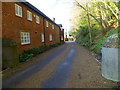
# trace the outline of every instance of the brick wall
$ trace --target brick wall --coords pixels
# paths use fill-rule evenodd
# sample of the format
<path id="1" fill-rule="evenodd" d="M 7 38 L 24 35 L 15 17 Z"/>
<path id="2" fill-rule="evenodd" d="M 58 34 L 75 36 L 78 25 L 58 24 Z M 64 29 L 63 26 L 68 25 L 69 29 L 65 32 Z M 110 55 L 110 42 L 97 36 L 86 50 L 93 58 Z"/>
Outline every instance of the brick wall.
<path id="1" fill-rule="evenodd" d="M 3 34 L 2 37 L 5 38 L 11 38 L 16 40 L 17 44 L 18 52 L 21 53 L 25 50 L 33 48 L 37 48 L 44 44 L 49 45 L 55 43 L 59 43 L 60 41 L 59 37 L 60 37 L 59 27 L 58 26 L 54 24 L 54 28 L 55 27 L 53 31 L 52 28 L 53 23 L 43 17 L 42 16 L 37 14 L 37 13 L 26 6 L 19 2 L 16 3 L 17 4 L 21 6 L 22 8 L 22 17 L 19 17 L 15 15 L 15 6 L 15 2 L 3 2 L 2 5 L 2 12 L 3 10 L 2 14 L 3 18 L 2 16 L 2 23 L 3 21 L 2 26 L 3 26 L 2 31 L 3 31 L 2 34 Z M 21 38 L 20 33 L 22 32 L 29 32 L 30 34 L 30 44 L 22 45 L 21 44 Z M 27 20 L 27 11 L 28 9 L 31 13 L 32 11 L 32 21 Z M 40 18 L 40 24 L 37 24 L 36 22 L 36 18 L 33 16 L 38 15 Z M 45 42 L 40 42 L 42 41 L 41 34 L 44 33 L 45 35 Z M 53 38 L 53 39 L 51 42 L 49 39 L 49 35 L 52 34 Z M 49 27 L 46 27 L 46 19 L 49 22 Z"/>
<path id="2" fill-rule="evenodd" d="M 0 38 L 2 38 L 2 2 L 0 2 Z"/>

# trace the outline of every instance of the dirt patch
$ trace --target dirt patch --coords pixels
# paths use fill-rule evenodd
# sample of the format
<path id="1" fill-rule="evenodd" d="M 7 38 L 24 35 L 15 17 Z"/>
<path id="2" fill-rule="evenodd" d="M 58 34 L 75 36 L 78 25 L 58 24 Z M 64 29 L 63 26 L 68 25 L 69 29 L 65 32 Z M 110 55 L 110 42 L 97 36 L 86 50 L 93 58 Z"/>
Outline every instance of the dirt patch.
<path id="1" fill-rule="evenodd" d="M 101 72 L 101 64 L 99 63 L 90 55 L 89 54 L 84 48 L 79 46 L 80 45 L 76 45 L 77 51 L 76 57 L 74 61 L 73 68 L 69 78 L 68 77 L 68 81 L 67 81 L 65 86 L 63 87 L 68 88 L 110 88 L 117 87 L 117 82 L 114 82 L 106 79 L 102 77 Z"/>

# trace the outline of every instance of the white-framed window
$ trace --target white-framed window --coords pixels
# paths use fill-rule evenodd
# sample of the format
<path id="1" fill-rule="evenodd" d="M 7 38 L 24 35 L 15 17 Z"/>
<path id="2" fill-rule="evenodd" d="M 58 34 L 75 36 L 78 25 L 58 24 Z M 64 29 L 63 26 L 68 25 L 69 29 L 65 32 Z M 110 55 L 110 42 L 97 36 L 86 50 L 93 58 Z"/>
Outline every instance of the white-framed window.
<path id="1" fill-rule="evenodd" d="M 31 13 L 28 9 L 27 12 L 27 19 L 31 21 L 32 21 L 32 11 Z"/>
<path id="2" fill-rule="evenodd" d="M 61 34 L 61 40 L 63 40 L 63 36 Z"/>
<path id="3" fill-rule="evenodd" d="M 15 12 L 16 16 L 22 17 L 22 7 L 17 4 L 15 4 Z"/>
<path id="4" fill-rule="evenodd" d="M 52 25 L 52 29 L 54 29 L 54 25 Z"/>
<path id="5" fill-rule="evenodd" d="M 46 21 L 46 27 L 48 27 L 48 21 Z"/>
<path id="6" fill-rule="evenodd" d="M 52 34 L 49 35 L 49 40 L 52 41 Z"/>
<path id="7" fill-rule="evenodd" d="M 40 24 L 40 20 L 39 16 L 36 15 L 36 23 Z"/>
<path id="8" fill-rule="evenodd" d="M 30 33 L 28 32 L 21 32 L 21 43 L 22 45 L 26 44 L 30 44 Z"/>
<path id="9" fill-rule="evenodd" d="M 64 28 L 60 27 L 61 31 L 63 31 L 63 29 Z"/>
<path id="10" fill-rule="evenodd" d="M 41 34 L 42 42 L 44 42 L 44 34 L 43 33 Z"/>

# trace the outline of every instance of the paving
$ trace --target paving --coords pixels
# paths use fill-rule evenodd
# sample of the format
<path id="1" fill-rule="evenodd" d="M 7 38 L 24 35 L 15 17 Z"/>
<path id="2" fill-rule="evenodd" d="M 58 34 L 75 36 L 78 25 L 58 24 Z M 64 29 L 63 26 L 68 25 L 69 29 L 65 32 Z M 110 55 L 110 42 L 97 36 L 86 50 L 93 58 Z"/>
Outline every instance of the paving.
<path id="1" fill-rule="evenodd" d="M 57 47 L 42 54 L 41 54 L 27 62 L 23 63 L 23 65 L 19 66 L 14 69 L 9 70 L 3 73 L 5 76 L 9 71 L 9 75 L 7 77 L 3 77 L 3 88 L 110 88 L 117 87 L 117 83 L 106 79 L 101 76 L 101 64 L 95 60 L 96 59 L 92 57 L 88 51 L 81 46 L 74 42 L 68 42 L 63 45 L 58 47 Z"/>

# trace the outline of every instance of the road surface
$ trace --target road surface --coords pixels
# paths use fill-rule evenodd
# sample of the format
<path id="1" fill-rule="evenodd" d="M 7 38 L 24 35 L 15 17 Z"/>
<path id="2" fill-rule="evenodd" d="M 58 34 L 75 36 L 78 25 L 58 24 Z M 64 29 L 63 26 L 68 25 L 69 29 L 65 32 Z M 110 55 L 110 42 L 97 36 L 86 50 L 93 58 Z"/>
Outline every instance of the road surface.
<path id="1" fill-rule="evenodd" d="M 99 63 L 92 57 L 90 56 L 88 51 L 74 42 L 67 42 L 67 43 L 52 50 L 50 50 L 40 55 L 41 58 L 37 57 L 36 59 L 38 59 L 36 62 L 14 73 L 10 76 L 6 78 L 3 79 L 3 88 L 86 88 L 95 88 L 108 87 L 113 87 L 117 84 L 113 82 L 105 79 L 101 76 L 101 68 Z"/>

